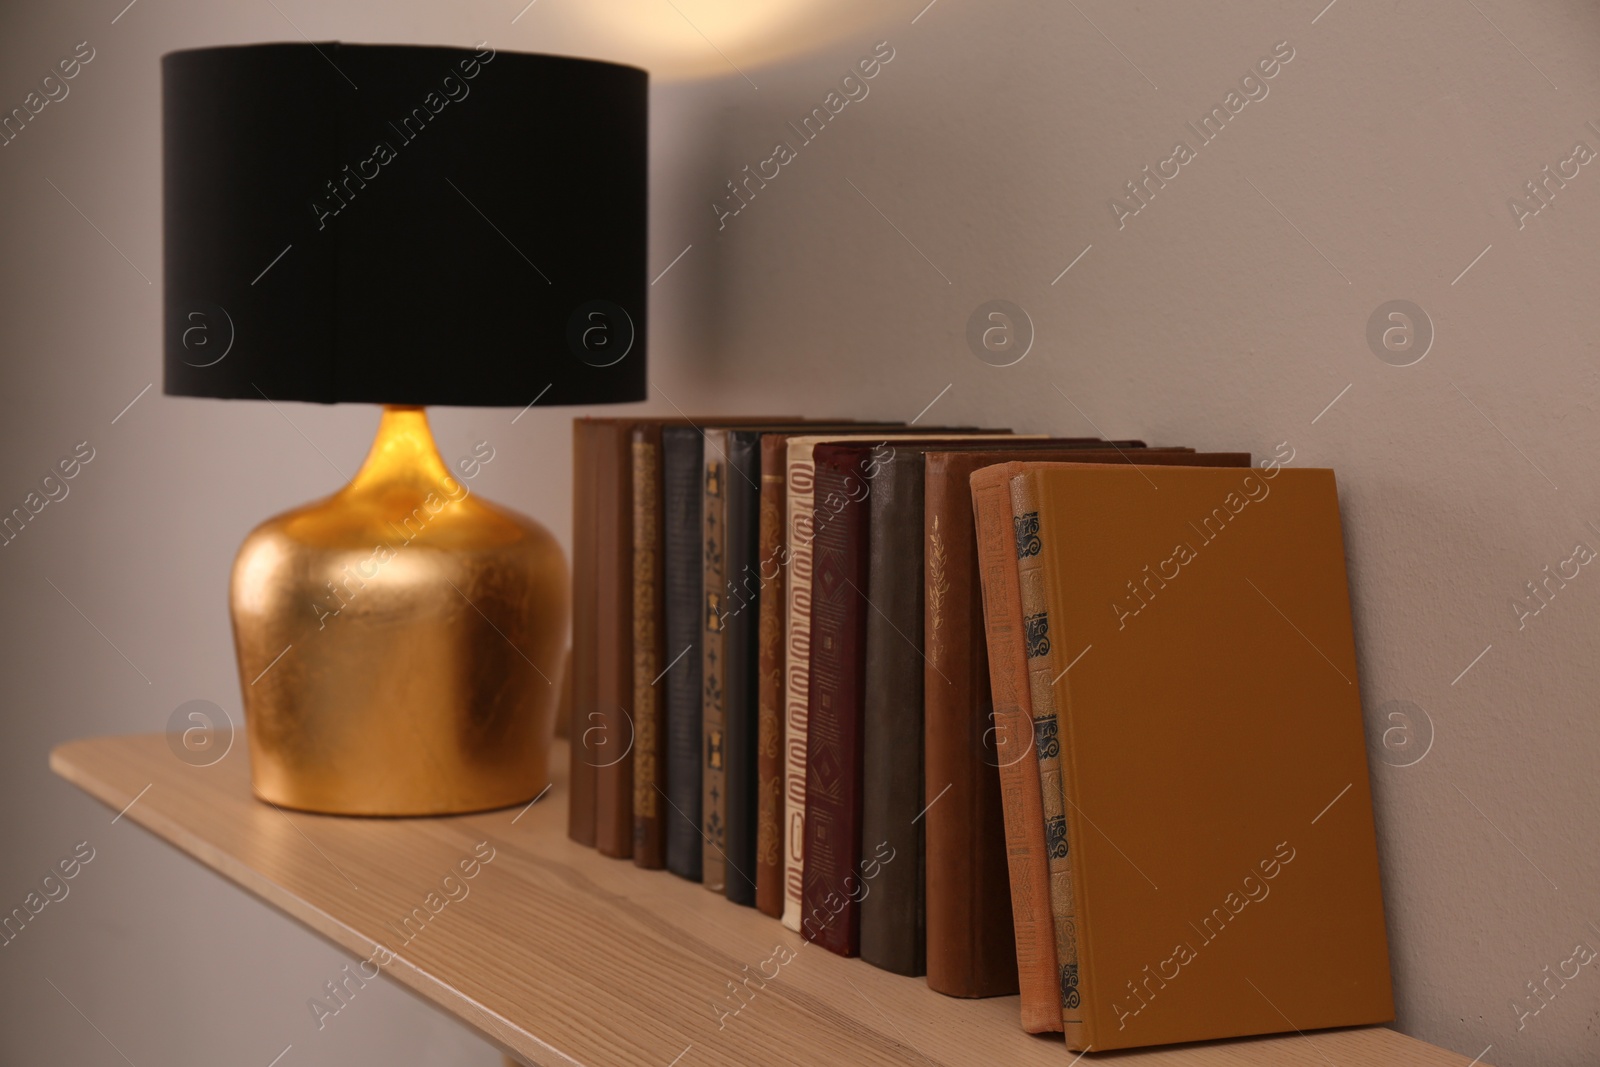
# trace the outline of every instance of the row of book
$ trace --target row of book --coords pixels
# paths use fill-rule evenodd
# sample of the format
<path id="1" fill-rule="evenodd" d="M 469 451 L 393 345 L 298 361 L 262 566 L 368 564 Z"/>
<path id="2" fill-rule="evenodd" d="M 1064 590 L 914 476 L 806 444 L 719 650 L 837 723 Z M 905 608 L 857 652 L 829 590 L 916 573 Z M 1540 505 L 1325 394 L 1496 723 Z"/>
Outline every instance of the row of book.
<path id="1" fill-rule="evenodd" d="M 1250 466 L 1250 455 L 985 430 L 794 419 L 631 419 L 576 420 L 570 837 L 645 867 L 662 867 L 775 917 L 813 943 L 968 998 L 1020 993 L 1026 1029 L 1064 1031 L 1072 1048 L 1100 1048 L 1285 1029 L 1209 977 L 1183 980 L 1172 939 L 1194 943 L 1257 884 L 1297 900 L 1266 909 L 1247 935 L 1204 941 L 1201 969 L 1229 972 L 1295 951 L 1332 951 L 1342 975 L 1276 990 L 1316 1026 L 1368 1021 L 1388 1003 L 1388 974 L 1336 502 L 1318 514 L 1322 570 L 1314 616 L 1271 615 L 1293 641 L 1334 628 L 1331 652 L 1289 646 L 1246 609 L 1279 575 L 1302 581 L 1303 550 L 1275 523 L 1303 506 L 1248 507 L 1268 493 L 1333 501 L 1331 473 Z M 1304 793 L 1329 773 L 1350 783 L 1342 802 L 1358 829 L 1308 854 L 1286 830 L 1263 844 L 1253 836 L 1266 811 L 1283 812 L 1283 789 Z M 1080 678 L 1107 685 L 1091 715 L 1107 736 L 1079 743 Z M 1307 654 L 1350 691 L 1329 696 L 1301 675 Z M 1323 933 L 1285 938 L 1286 917 L 1306 915 L 1314 898 Z M 1315 873 L 1282 892 L 1288 853 Z M 1015 493 L 1048 495 L 1050 504 L 1012 513 Z M 1225 572 L 1268 584 L 1216 586 Z M 1079 633 L 1053 623 L 1070 605 Z M 1247 794 L 1260 809 L 1232 810 Z"/>

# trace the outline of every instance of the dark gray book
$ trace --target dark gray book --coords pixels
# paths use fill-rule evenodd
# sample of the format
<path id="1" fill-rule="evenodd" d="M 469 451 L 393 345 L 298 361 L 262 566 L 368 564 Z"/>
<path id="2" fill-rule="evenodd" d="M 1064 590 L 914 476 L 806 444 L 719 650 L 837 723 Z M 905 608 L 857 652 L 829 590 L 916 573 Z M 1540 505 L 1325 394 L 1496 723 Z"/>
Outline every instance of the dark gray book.
<path id="1" fill-rule="evenodd" d="M 665 713 L 667 797 L 671 807 L 664 813 L 667 868 L 677 875 L 697 882 L 702 878 L 701 773 L 702 695 L 701 691 L 702 577 L 702 491 L 704 439 L 697 427 L 668 425 L 662 429 L 663 533 L 665 575 L 666 687 Z"/>
<path id="2" fill-rule="evenodd" d="M 886 970 L 913 977 L 926 974 L 924 830 L 918 814 L 923 805 L 923 471 L 923 447 L 890 442 L 870 483 L 865 659 L 861 860 L 892 853 L 894 861 L 883 864 L 860 906 L 860 954 L 864 960 Z"/>
<path id="3" fill-rule="evenodd" d="M 755 903 L 756 846 L 758 819 L 757 767 L 758 763 L 758 631 L 761 563 L 759 555 L 760 463 L 761 430 L 732 430 L 727 433 L 726 518 L 724 534 L 724 588 L 721 598 L 724 640 L 723 695 L 724 700 L 727 816 L 726 825 L 727 872 L 725 893 L 728 900 L 752 907 Z"/>

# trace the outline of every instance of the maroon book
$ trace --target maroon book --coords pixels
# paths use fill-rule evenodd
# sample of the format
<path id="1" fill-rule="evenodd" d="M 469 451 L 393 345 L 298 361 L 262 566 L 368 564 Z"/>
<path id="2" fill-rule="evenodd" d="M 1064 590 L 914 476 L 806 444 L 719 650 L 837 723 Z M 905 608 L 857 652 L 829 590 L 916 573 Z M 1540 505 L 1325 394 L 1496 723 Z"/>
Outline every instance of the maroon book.
<path id="1" fill-rule="evenodd" d="M 815 509 L 813 553 L 809 721 L 801 929 L 804 938 L 843 956 L 858 956 L 860 939 L 860 902 L 871 888 L 861 859 L 864 654 L 868 552 L 868 492 L 874 446 L 858 444 L 818 445 L 815 450 Z"/>

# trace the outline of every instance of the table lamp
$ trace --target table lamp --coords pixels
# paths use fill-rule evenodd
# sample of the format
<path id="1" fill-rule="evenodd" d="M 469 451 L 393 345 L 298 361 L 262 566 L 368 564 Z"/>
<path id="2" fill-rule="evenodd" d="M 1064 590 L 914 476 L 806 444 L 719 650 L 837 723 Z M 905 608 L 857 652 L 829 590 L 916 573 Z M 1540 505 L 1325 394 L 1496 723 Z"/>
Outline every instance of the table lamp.
<path id="1" fill-rule="evenodd" d="M 544 789 L 569 614 L 569 574 L 557 540 L 538 522 L 483 500 L 467 483 L 475 456 L 452 471 L 433 445 L 423 405 L 542 407 L 645 399 L 647 73 L 630 67 L 579 59 L 458 48 L 304 43 L 205 48 L 163 57 L 165 393 L 209 398 L 383 405 L 376 440 L 358 474 L 335 494 L 270 519 L 248 535 L 233 566 L 230 604 L 256 796 L 286 808 L 350 815 L 430 815 L 483 810 L 528 801 Z"/>

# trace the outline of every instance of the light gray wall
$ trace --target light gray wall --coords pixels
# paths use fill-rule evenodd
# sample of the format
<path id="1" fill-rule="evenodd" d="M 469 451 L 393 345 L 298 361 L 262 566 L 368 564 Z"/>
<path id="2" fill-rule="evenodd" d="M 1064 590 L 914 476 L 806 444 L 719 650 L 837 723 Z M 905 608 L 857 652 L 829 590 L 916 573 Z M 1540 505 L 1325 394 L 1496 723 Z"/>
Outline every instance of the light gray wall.
<path id="1" fill-rule="evenodd" d="M 444 4 L 146 0 L 47 5 L 17 2 L 0 9 L 0 108 L 14 107 L 49 66 L 87 39 L 96 57 L 1 157 L 0 506 L 19 504 L 51 465 L 86 440 L 96 457 L 0 557 L 6 731 L 0 756 L 0 904 L 8 910 L 79 840 L 97 857 L 0 958 L 0 1061 L 17 1062 L 133 1063 L 266 1063 L 292 1042 L 289 1063 L 496 1062 L 470 1038 L 394 989 L 373 987 L 319 1034 L 304 1003 L 343 958 L 47 774 L 48 748 L 84 734 L 161 730 L 175 705 L 198 697 L 239 709 L 224 593 L 231 553 L 256 520 L 332 489 L 359 460 L 376 420 L 370 409 L 166 400 L 158 391 L 159 188 L 157 56 L 175 47 L 300 37 L 432 42 L 565 52 L 638 62 L 654 69 L 652 271 L 689 249 L 652 289 L 653 411 L 774 409 L 910 419 L 938 396 L 929 418 L 1266 453 L 1288 441 L 1299 464 L 1337 467 L 1343 492 L 1369 731 L 1375 739 L 1374 778 L 1402 1030 L 1497 1064 L 1589 1065 L 1600 1046 L 1600 976 L 1587 966 L 1519 1029 L 1516 1003 L 1581 941 L 1600 946 L 1596 692 L 1600 573 L 1585 565 L 1538 615 L 1519 620 L 1513 599 L 1582 543 L 1600 549 L 1595 300 L 1600 168 L 1587 165 L 1521 226 L 1507 201 L 1581 142 L 1600 151 L 1599 12 L 1577 0 L 1225 5 L 965 0 L 735 4 L 728 0 L 535 0 Z M 488 439 L 497 455 L 475 488 L 569 530 L 568 414 L 440 410 L 434 420 L 447 458 Z M 854 63 L 886 39 L 895 55 L 857 100 L 719 232 L 713 202 L 742 166 L 763 160 Z M 1295 56 L 1137 215 L 1119 222 L 1109 201 L 1174 143 L 1282 41 Z M 980 363 L 963 339 L 969 314 L 992 297 L 1022 306 L 1038 335 L 1026 359 L 1006 369 Z M 1436 335 L 1424 360 L 1406 368 L 1380 362 L 1366 337 L 1374 309 L 1401 298 L 1424 308 Z M 1417 705 L 1409 741 L 1392 701 Z"/>

